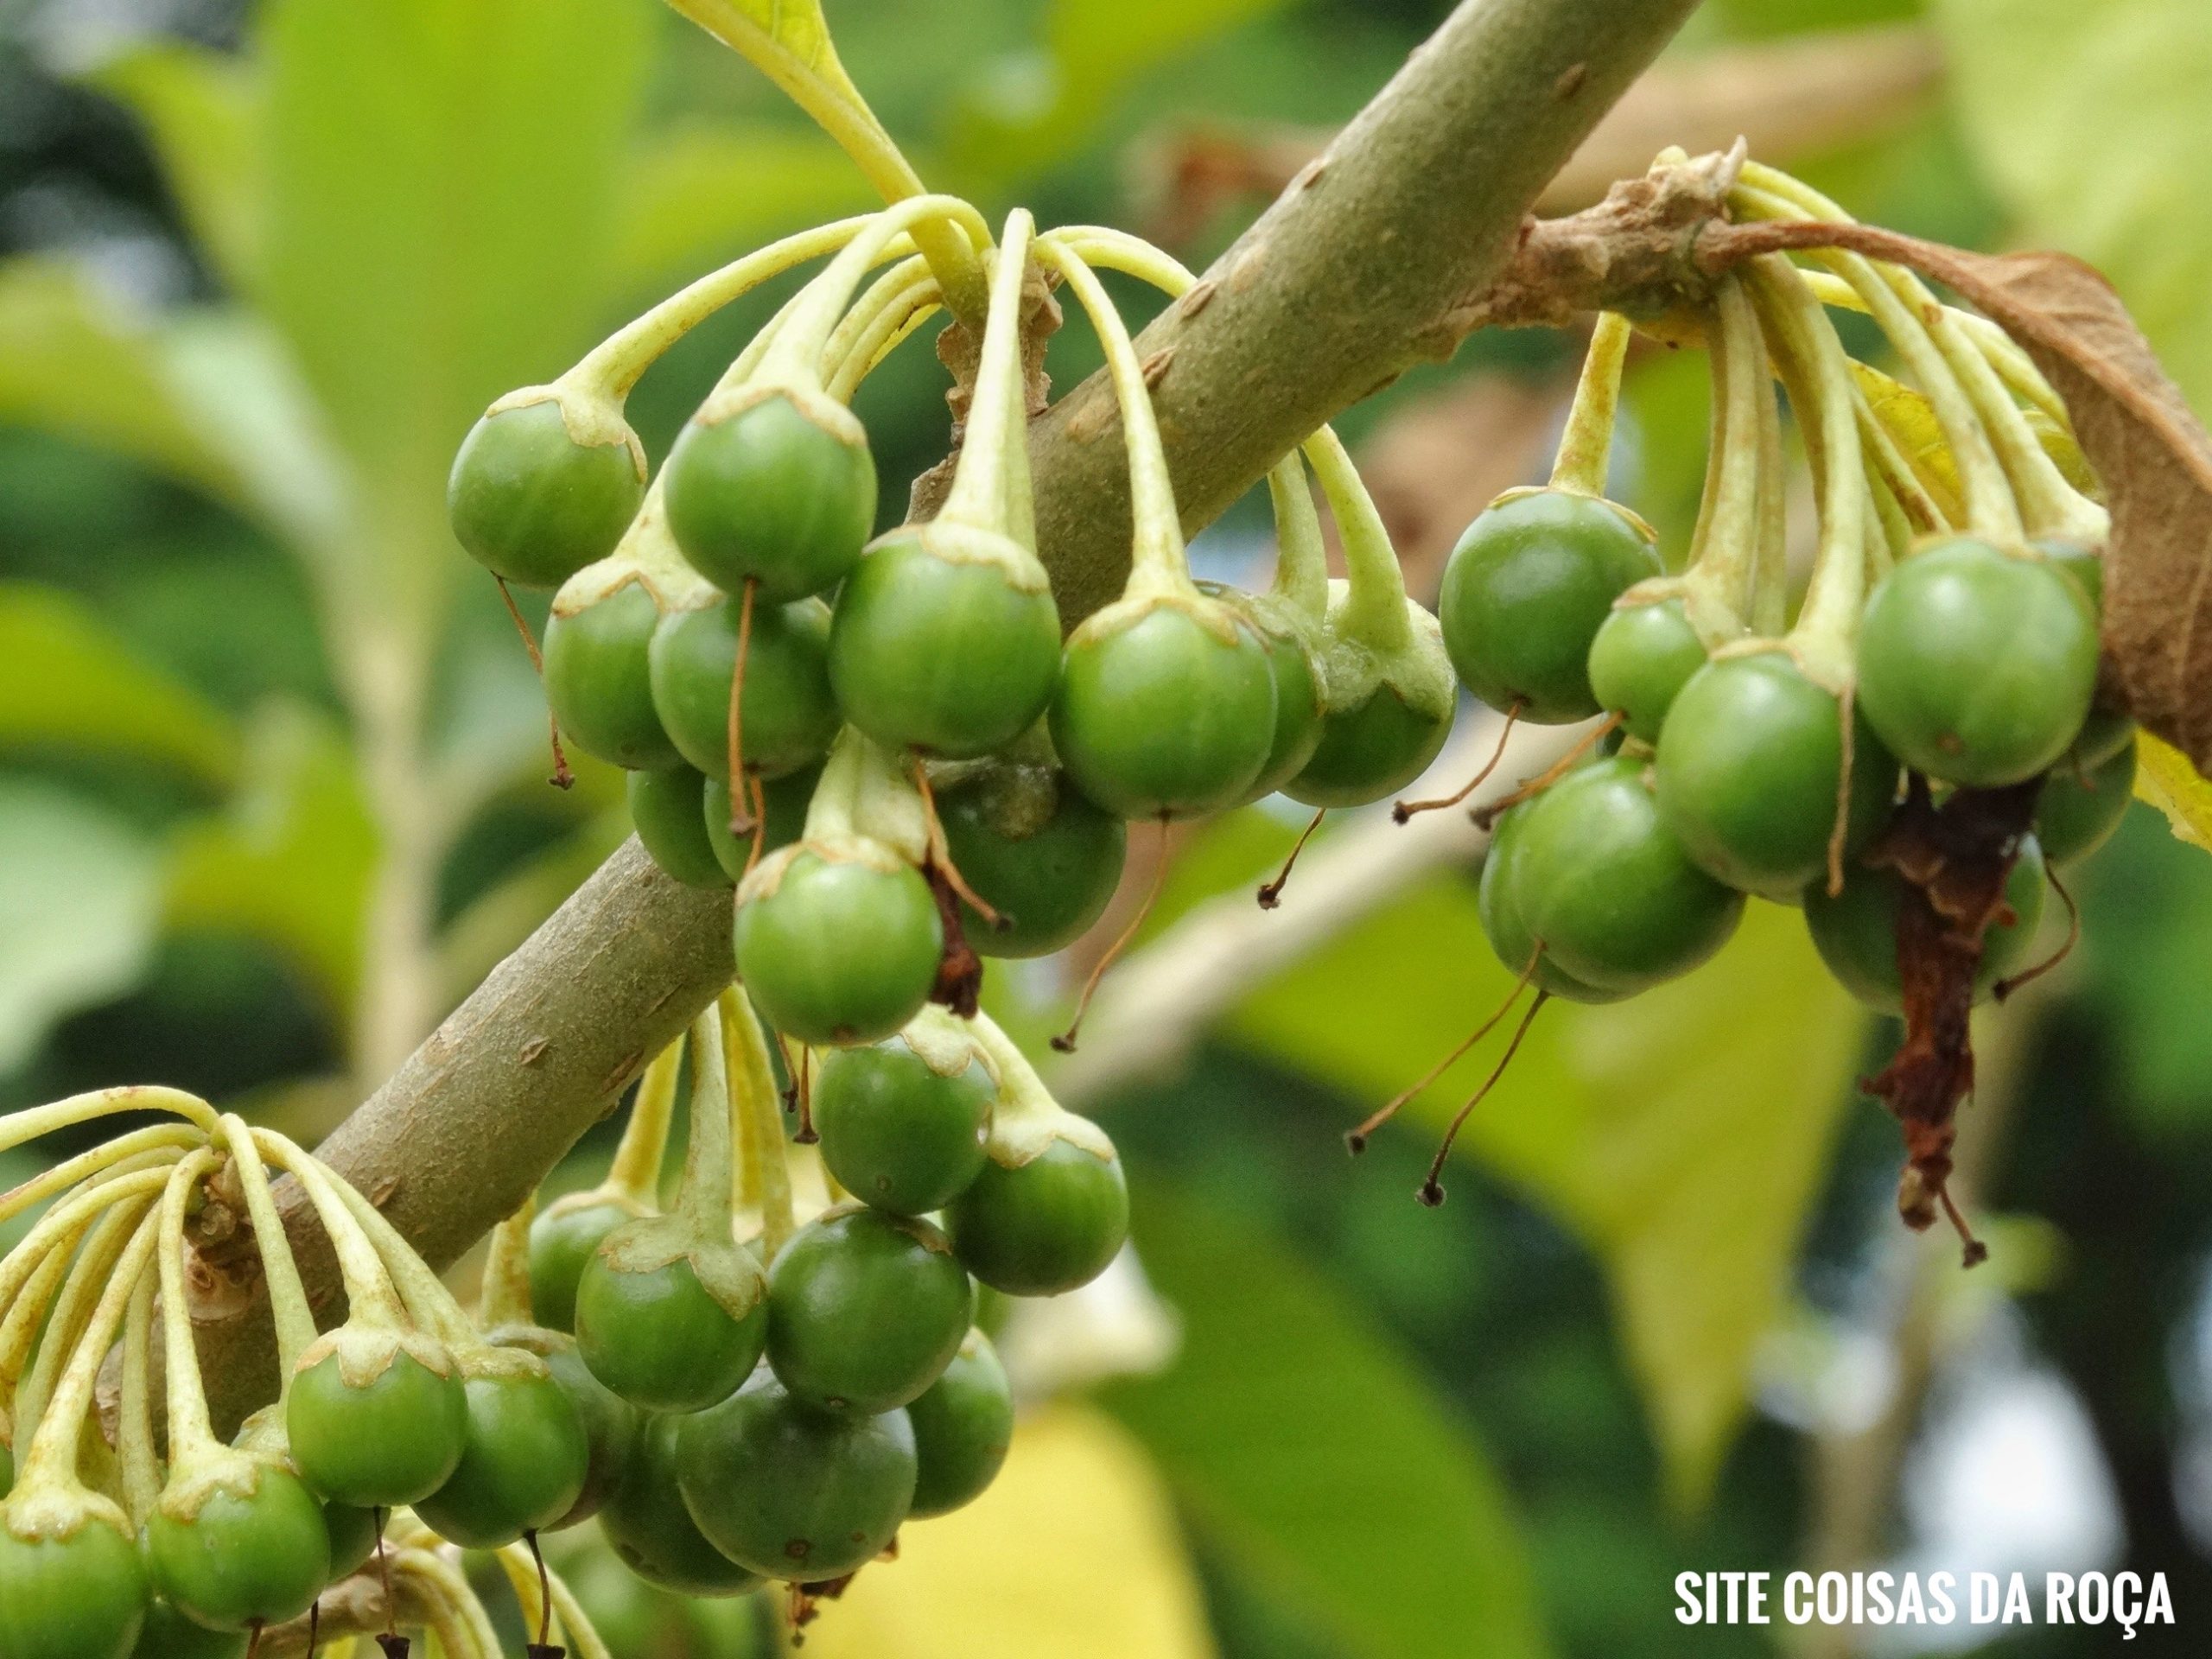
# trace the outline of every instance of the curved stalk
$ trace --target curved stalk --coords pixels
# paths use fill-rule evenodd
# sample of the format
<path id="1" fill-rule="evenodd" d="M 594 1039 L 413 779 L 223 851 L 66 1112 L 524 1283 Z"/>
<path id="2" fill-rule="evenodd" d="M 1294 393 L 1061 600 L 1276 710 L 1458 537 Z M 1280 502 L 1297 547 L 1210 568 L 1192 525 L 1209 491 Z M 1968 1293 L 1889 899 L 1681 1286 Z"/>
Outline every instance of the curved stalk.
<path id="1" fill-rule="evenodd" d="M 35 1436 L 74 1349 L 118 1264 L 159 1198 L 157 1191 L 123 1200 L 88 1229 L 82 1249 L 73 1259 L 63 1258 L 67 1271 L 51 1303 L 41 1338 L 35 1317 L 27 1322 L 25 1349 L 35 1340 L 39 1344 L 27 1376 L 19 1372 L 22 1358 L 11 1354 L 9 1381 L 14 1386 L 11 1404 L 15 1444 L 19 1453 Z M 163 1171 L 160 1185 L 166 1185 L 170 1172 Z"/>
<path id="2" fill-rule="evenodd" d="M 917 255 L 892 263 L 875 277 L 839 319 L 821 351 L 821 372 L 826 383 L 834 384 L 837 376 L 849 367 L 858 340 L 874 327 L 883 315 L 910 292 L 936 289 L 925 261 Z M 851 383 L 857 386 L 860 376 L 855 375 Z"/>
<path id="3" fill-rule="evenodd" d="M 836 365 L 829 373 L 826 384 L 829 395 L 836 402 L 848 404 L 868 378 L 930 317 L 943 308 L 942 290 L 933 276 L 925 276 L 895 295 L 840 359 L 834 340 L 829 357 Z"/>
<path id="4" fill-rule="evenodd" d="M 165 1147 L 188 1148 L 205 1143 L 207 1135 L 188 1124 L 156 1124 L 135 1130 L 56 1164 L 0 1196 L 0 1224 L 9 1221 L 40 1203 L 143 1153 Z"/>
<path id="5" fill-rule="evenodd" d="M 124 1507 L 134 1527 L 143 1525 L 158 1501 L 162 1477 L 155 1442 L 151 1395 L 151 1338 L 157 1274 L 140 1274 L 125 1318 L 117 1435 L 120 1478 Z"/>
<path id="6" fill-rule="evenodd" d="M 203 1100 L 185 1091 L 159 1085 L 132 1084 L 86 1092 L 0 1118 L 0 1151 L 7 1151 L 59 1128 L 120 1113 L 148 1110 L 166 1111 L 189 1122 L 211 1136 L 217 1124 L 217 1113 Z"/>
<path id="7" fill-rule="evenodd" d="M 681 1032 L 648 1065 L 638 1085 L 632 1112 L 601 1191 L 657 1210 L 659 1205 L 662 1175 L 684 1047 L 684 1036 Z"/>
<path id="8" fill-rule="evenodd" d="M 759 1212 L 762 1225 L 761 1260 L 771 1262 L 795 1230 L 792 1190 L 781 1105 L 761 1028 L 742 988 L 734 985 L 720 995 L 718 1008 L 725 1052 L 728 1096 L 739 1148 L 737 1202 Z"/>
<path id="9" fill-rule="evenodd" d="M 288 1383 L 302 1353 L 318 1335 L 312 1308 L 276 1203 L 261 1154 L 250 1126 L 234 1114 L 226 1114 L 222 1120 L 223 1145 L 232 1154 L 245 1200 L 269 1296 L 278 1349 L 281 1377 Z"/>
<path id="10" fill-rule="evenodd" d="M 477 1325 L 486 1332 L 506 1326 L 533 1324 L 529 1270 L 529 1232 L 537 1211 L 534 1194 L 522 1207 L 495 1227 L 491 1235 L 479 1299 Z"/>
<path id="11" fill-rule="evenodd" d="M 289 1139 L 276 1131 L 257 1128 L 252 1133 L 264 1156 L 293 1175 L 307 1195 L 334 1249 L 347 1300 L 349 1321 L 399 1329 L 408 1323 L 406 1310 L 378 1253 L 353 1215 L 325 1167 Z"/>
<path id="12" fill-rule="evenodd" d="M 691 1027 L 692 1090 L 685 1162 L 676 1211 L 690 1223 L 696 1236 L 723 1243 L 734 1236 L 731 1108 L 721 1020 L 715 1007 L 702 1012 Z"/>
<path id="13" fill-rule="evenodd" d="M 195 1177 L 186 1173 L 192 1163 L 205 1159 L 202 1169 L 213 1167 L 213 1154 L 203 1152 L 173 1173 L 162 1198 L 158 1226 L 157 1268 L 161 1288 L 166 1380 L 166 1403 L 171 1466 L 181 1467 L 219 1443 L 213 1434 L 193 1332 L 183 1268 L 187 1205 Z"/>
<path id="14" fill-rule="evenodd" d="M 988 313 L 970 399 L 966 429 L 950 489 L 938 516 L 940 520 L 1008 535 L 1017 517 L 1028 518 L 1026 509 L 1018 513 L 1014 498 L 1016 482 L 1027 498 L 1027 477 L 1014 478 L 1016 448 L 1026 475 L 1027 404 L 1023 362 L 1021 319 L 1024 289 L 1034 224 L 1027 210 L 1017 209 L 1007 217 L 994 260 Z"/>
<path id="15" fill-rule="evenodd" d="M 1551 488 L 1602 499 L 1605 494 L 1623 370 L 1633 327 L 1626 317 L 1612 312 L 1599 312 L 1595 323 L 1549 481 Z"/>
<path id="16" fill-rule="evenodd" d="M 1708 493 L 1693 538 L 1694 556 L 1682 579 L 1690 618 L 1709 648 L 1744 631 L 1752 602 L 1759 550 L 1763 451 L 1759 440 L 1759 397 L 1770 383 L 1764 343 L 1751 302 L 1740 281 L 1723 281 L 1717 293 L 1718 322 L 1713 339 L 1718 434 Z"/>
<path id="17" fill-rule="evenodd" d="M 1402 569 L 1382 518 L 1342 442 L 1332 429 L 1324 426 L 1304 445 L 1338 527 L 1348 570 L 1348 592 L 1338 620 L 1345 634 L 1381 651 L 1401 650 L 1411 645 L 1414 638 Z"/>
<path id="18" fill-rule="evenodd" d="M 1326 611 L 1328 578 L 1325 544 L 1301 453 L 1294 449 L 1269 473 L 1268 481 L 1277 538 L 1277 557 L 1272 590 L 1302 614 L 1318 622 Z"/>
<path id="19" fill-rule="evenodd" d="M 1965 334 L 2005 385 L 2027 405 L 2040 411 L 2062 428 L 2071 431 L 2071 417 L 2063 402 L 2024 350 L 1997 323 L 1976 313 L 1949 305 L 1940 306 L 1946 325 Z M 1813 270 L 1802 273 L 1822 304 L 1868 315 L 1868 304 L 1853 286 L 1829 271 Z"/>

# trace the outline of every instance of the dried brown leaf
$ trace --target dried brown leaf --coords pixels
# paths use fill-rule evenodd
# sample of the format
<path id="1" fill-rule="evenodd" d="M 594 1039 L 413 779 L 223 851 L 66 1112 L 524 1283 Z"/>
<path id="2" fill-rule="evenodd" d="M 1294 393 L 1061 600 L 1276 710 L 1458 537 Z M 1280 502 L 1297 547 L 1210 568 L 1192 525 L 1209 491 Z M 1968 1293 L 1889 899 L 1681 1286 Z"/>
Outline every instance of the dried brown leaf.
<path id="1" fill-rule="evenodd" d="M 2200 773 L 2212 773 L 2212 442 L 2105 277 L 2083 262 L 2059 252 L 1976 254 L 1864 226 L 1784 223 L 1715 228 L 1700 245 L 1700 262 L 1731 263 L 1754 251 L 1836 245 L 1915 269 L 1950 289 L 2005 327 L 2032 356 L 2068 405 L 2082 447 L 2103 483 L 2113 520 L 2104 584 L 2103 643 L 2113 679 L 2139 721 L 2184 753 Z"/>

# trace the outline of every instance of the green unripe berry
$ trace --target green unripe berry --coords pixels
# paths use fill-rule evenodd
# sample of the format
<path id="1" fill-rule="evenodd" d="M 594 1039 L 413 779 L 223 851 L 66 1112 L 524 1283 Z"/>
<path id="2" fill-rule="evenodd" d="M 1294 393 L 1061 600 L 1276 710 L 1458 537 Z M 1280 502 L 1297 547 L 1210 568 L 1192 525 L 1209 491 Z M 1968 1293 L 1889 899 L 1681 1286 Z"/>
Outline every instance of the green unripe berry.
<path id="1" fill-rule="evenodd" d="M 606 441 L 580 439 L 557 393 L 536 401 L 497 406 L 475 423 L 457 452 L 448 482 L 448 508 L 454 534 L 469 554 L 497 575 L 522 585 L 550 588 L 612 551 L 641 505 L 646 483 L 642 449 L 615 412 Z"/>
<path id="2" fill-rule="evenodd" d="M 707 579 L 734 595 L 751 579 L 770 603 L 782 603 L 826 591 L 852 570 L 874 527 L 877 477 L 863 431 L 849 412 L 819 397 L 801 403 L 778 391 L 727 416 L 687 426 L 667 461 L 664 493 L 670 530 L 685 557 Z"/>
<path id="3" fill-rule="evenodd" d="M 688 765 L 664 771 L 632 772 L 626 779 L 626 798 L 631 817 L 641 844 L 663 872 L 685 885 L 706 888 L 726 887 L 731 885 L 709 836 L 705 811 L 705 778 Z"/>

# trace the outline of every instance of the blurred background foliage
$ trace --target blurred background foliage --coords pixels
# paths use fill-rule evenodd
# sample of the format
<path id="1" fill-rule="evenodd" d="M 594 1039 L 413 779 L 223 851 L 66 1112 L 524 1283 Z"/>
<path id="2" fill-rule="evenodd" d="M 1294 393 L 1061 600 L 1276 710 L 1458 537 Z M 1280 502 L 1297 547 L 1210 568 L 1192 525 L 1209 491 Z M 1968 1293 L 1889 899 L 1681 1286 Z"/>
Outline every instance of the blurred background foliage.
<path id="1" fill-rule="evenodd" d="M 2212 866 L 2142 810 L 2082 880 L 2086 938 L 2060 976 L 1989 1021 L 1965 1159 L 1998 1258 L 1970 1281 L 1891 1214 L 1896 1138 L 1853 1080 L 1892 1040 L 1827 983 L 1789 913 L 1762 906 L 1727 953 L 1684 983 L 1621 1008 L 1554 1010 L 1461 1142 L 1441 1211 L 1410 1197 L 1466 1065 L 1348 1166 L 1340 1132 L 1460 1038 L 1510 981 L 1478 941 L 1469 860 L 1388 871 L 1389 842 L 1357 822 L 1322 841 L 1313 887 L 1368 895 L 1218 987 L 1220 1017 L 1164 1045 L 1141 1077 L 1068 1086 L 1104 1115 L 1133 1166 L 1145 1274 L 1030 1333 L 1032 1411 L 1001 1487 L 965 1515 L 910 1529 L 900 1567 L 868 1573 L 810 1637 L 825 1656 L 1329 1659 L 1765 1653 L 1775 1632 L 1679 1628 L 1670 1580 L 1683 1567 L 2163 1569 L 2184 1613 L 2212 1603 Z M 441 499 L 451 448 L 491 396 L 554 374 L 600 333 L 701 268 L 865 200 L 851 169 L 748 69 L 646 0 L 0 0 L 0 1107 L 118 1081 L 163 1079 L 316 1133 L 374 1083 L 627 831 L 615 779 L 588 766 L 570 793 L 547 789 L 542 702 L 496 598 L 449 543 Z M 2066 245 L 2110 272 L 2200 409 L 2212 408 L 2212 16 L 2195 0 L 1713 0 L 1547 205 L 1570 208 L 1664 143 L 1751 139 L 1874 219 L 1967 245 Z M 846 63 L 931 182 L 1045 219 L 1130 223 L 1206 259 L 1444 15 L 1437 0 L 831 0 Z M 1574 342 L 1484 335 L 1347 417 L 1418 584 L 1491 493 L 1539 474 Z M 1180 837 L 1168 905 L 1122 976 L 1138 985 L 1233 924 L 1295 825 L 1258 808 Z M 1617 486 L 1679 547 L 1697 498 L 1706 427 L 1703 364 L 1657 353 L 1635 365 Z M 935 364 L 918 345 L 871 381 L 860 404 L 888 479 L 934 461 L 947 434 Z M 778 294 L 704 327 L 640 387 L 632 416 L 657 451 Z M 762 1640 L 757 1621 L 628 1599 L 619 1651 L 707 1659 Z M 1798 1632 L 1804 1653 L 1961 1651 L 1991 1632 Z M 1248 573 L 1268 550 L 1250 502 L 1200 543 L 1217 575 Z M 1065 963 L 997 983 L 1008 1018 L 1043 1023 L 1066 990 Z M 2024 1656 L 2105 1651 L 2108 1631 L 2056 1629 L 1994 1643 Z M 1076 327 L 1052 349 L 1064 386 L 1096 360 Z M 601 1132 L 559 1177 L 588 1179 Z"/>

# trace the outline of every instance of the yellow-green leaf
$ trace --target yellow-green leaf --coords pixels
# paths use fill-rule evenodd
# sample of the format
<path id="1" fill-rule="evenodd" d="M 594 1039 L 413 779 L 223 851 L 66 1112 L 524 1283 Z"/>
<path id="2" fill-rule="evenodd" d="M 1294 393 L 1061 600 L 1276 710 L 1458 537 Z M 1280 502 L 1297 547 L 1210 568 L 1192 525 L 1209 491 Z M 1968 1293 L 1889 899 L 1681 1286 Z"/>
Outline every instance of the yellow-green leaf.
<path id="1" fill-rule="evenodd" d="M 1200 1594 L 1159 1475 L 1128 1433 L 1095 1409 L 1063 1405 L 1030 1414 L 1020 1424 L 1006 1465 L 992 1488 L 966 1510 L 902 1528 L 897 1559 L 864 1569 L 823 1618 L 807 1630 L 807 1659 L 1209 1659 L 1214 1651 Z"/>
<path id="2" fill-rule="evenodd" d="M 200 244 L 227 283 L 239 293 L 251 293 L 256 274 L 262 205 L 260 102 L 257 83 L 245 60 L 180 40 L 146 41 L 96 67 L 87 79 L 129 107 L 144 124 L 185 217 Z"/>
<path id="3" fill-rule="evenodd" d="M 2201 777 L 2181 751 L 2146 732 L 2138 735 L 2137 797 L 2164 813 L 2177 838 L 2212 851 L 2212 783 Z"/>
<path id="4" fill-rule="evenodd" d="M 0 585 L 0 749 L 41 749 L 118 755 L 175 769 L 213 791 L 228 788 L 238 772 L 240 745 L 228 718 L 188 687 L 136 657 L 130 646 L 79 600 L 59 590 L 23 584 Z"/>
<path id="5" fill-rule="evenodd" d="M 1821 968 L 1795 911 L 1754 902 L 1737 938 L 1712 963 L 1685 979 L 1609 1008 L 1548 1002 L 1502 1084 L 1470 1121 L 1459 1146 L 1517 1181 L 1579 1232 L 1605 1266 L 1618 1305 L 1626 1351 L 1666 1457 L 1670 1491 L 1685 1506 L 1705 1496 L 1745 1408 L 1757 1346 L 1782 1313 L 1795 1251 L 1828 1158 L 1865 1027 L 1864 1017 Z M 1381 1102 L 1456 1045 L 1514 986 L 1481 939 L 1470 881 L 1441 877 L 1357 927 L 1253 998 L 1233 1019 L 1234 1033 L 1343 1087 L 1359 1102 Z M 1434 1134 L 1500 1051 L 1503 1033 L 1415 1101 L 1406 1117 Z"/>

